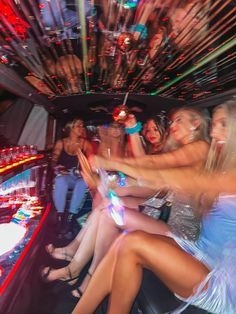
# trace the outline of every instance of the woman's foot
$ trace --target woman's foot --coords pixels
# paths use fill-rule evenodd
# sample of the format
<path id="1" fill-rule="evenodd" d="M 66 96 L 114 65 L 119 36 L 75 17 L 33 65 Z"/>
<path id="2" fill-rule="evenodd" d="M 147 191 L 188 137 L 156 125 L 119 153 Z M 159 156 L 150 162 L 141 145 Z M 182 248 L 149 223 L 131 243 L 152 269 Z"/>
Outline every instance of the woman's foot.
<path id="1" fill-rule="evenodd" d="M 72 296 L 78 299 L 80 299 L 82 297 L 83 293 L 80 289 L 79 287 L 71 291 Z"/>
<path id="2" fill-rule="evenodd" d="M 88 271 L 80 287 L 78 287 L 71 292 L 74 297 L 80 299 L 82 295 L 86 289 L 92 276 L 92 274 Z"/>
<path id="3" fill-rule="evenodd" d="M 69 252 L 67 248 L 68 247 L 55 248 L 53 244 L 48 244 L 45 248 L 49 255 L 56 259 L 58 259 L 68 261 L 70 262 L 72 260 L 73 256 L 72 252 Z"/>
<path id="4" fill-rule="evenodd" d="M 79 275 L 80 274 L 72 274 L 70 269 L 69 266 L 58 269 L 53 269 L 50 267 L 46 267 L 42 270 L 41 274 L 43 281 L 48 283 L 51 282 L 55 281 L 55 280 L 64 282 L 70 284 L 68 285 L 73 285 L 77 282 Z"/>

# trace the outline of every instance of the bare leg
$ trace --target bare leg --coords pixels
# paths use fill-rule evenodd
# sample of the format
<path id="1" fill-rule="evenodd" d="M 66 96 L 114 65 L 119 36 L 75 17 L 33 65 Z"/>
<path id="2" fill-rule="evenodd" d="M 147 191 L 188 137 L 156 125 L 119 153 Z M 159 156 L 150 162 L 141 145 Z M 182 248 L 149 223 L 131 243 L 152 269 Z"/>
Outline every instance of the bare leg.
<path id="1" fill-rule="evenodd" d="M 88 218 L 88 219 L 86 223 L 82 229 L 80 230 L 75 239 L 70 242 L 67 246 L 63 247 L 56 248 L 51 244 L 50 243 L 47 247 L 47 251 L 55 258 L 60 259 L 70 260 L 70 256 L 72 259 L 79 247 L 87 231 L 94 222 L 98 219 L 99 213 L 98 211 L 93 211 Z"/>
<path id="2" fill-rule="evenodd" d="M 111 299 L 110 299 L 109 314 L 129 314 L 133 301 L 140 287 L 142 278 L 142 269 L 146 268 L 150 269 L 168 286 L 170 290 L 178 294 L 183 297 L 187 297 L 191 295 L 194 290 L 209 272 L 206 266 L 180 248 L 173 239 L 162 236 L 156 236 L 138 231 L 125 236 L 121 241 L 115 267 L 113 274 Z M 132 272 L 132 281 L 129 279 Z"/>
<path id="3" fill-rule="evenodd" d="M 170 231 L 170 228 L 168 224 L 160 220 L 156 220 L 155 218 L 149 216 L 136 211 L 130 209 L 126 209 L 125 213 L 124 220 L 125 225 L 122 228 L 130 231 L 134 231 L 138 230 L 145 231 L 149 233 L 164 235 L 166 235 L 166 233 Z"/>
<path id="4" fill-rule="evenodd" d="M 98 265 L 110 247 L 113 241 L 115 240 L 122 230 L 127 230 L 131 231 L 140 230 L 155 234 L 159 234 L 164 235 L 171 230 L 166 223 L 156 220 L 148 216 L 131 209 L 125 209 L 125 225 L 118 227 L 110 216 L 106 209 L 101 214 L 99 220 L 99 225 L 97 230 L 97 234 L 95 247 L 93 259 L 89 269 L 89 274 L 85 277 L 80 287 L 80 291 L 84 292 L 88 284 L 91 277 L 90 274 L 93 274 Z M 76 292 L 73 292 L 74 296 L 80 297 Z"/>
<path id="5" fill-rule="evenodd" d="M 154 195 L 156 191 L 149 188 L 137 186 L 132 186 L 130 187 L 116 187 L 114 190 L 119 197 L 130 196 L 139 198 L 143 198 L 145 199 L 150 197 Z"/>
<path id="6" fill-rule="evenodd" d="M 117 226 L 113 219 L 110 216 L 107 210 L 103 210 L 100 215 L 99 221 L 99 225 L 97 230 L 96 245 L 95 244 L 94 258 L 90 268 L 90 272 L 93 273 L 98 264 L 106 253 L 109 248 L 114 240 L 119 234 L 123 230 L 135 231 L 136 230 L 148 231 L 150 233 L 164 235 L 171 230 L 165 222 L 157 220 L 153 218 L 131 209 L 126 208 L 125 213 L 124 222 L 124 226 Z"/>
<path id="7" fill-rule="evenodd" d="M 119 235 L 121 231 L 120 230 L 109 215 L 106 209 L 100 213 L 96 239 L 93 259 L 89 269 L 89 274 L 86 275 L 79 289 L 80 289 L 81 292 L 84 292 L 91 278 L 91 276 L 94 272 L 100 262 L 107 252 L 111 245 L 114 241 Z M 74 291 L 72 295 L 80 297 Z"/>
<path id="8" fill-rule="evenodd" d="M 83 239 L 83 240 L 80 244 L 72 260 L 68 266 L 58 269 L 52 269 L 47 277 L 48 281 L 53 281 L 57 279 L 63 279 L 68 278 L 68 267 L 72 278 L 78 276 L 83 268 L 93 255 L 95 244 L 98 225 L 99 221 L 98 217 L 100 213 L 101 212 L 96 212 L 96 214 L 94 215 L 94 219 L 91 219 L 89 226 L 84 234 Z M 45 274 L 47 269 L 46 268 L 44 272 Z M 95 219 L 95 216 L 96 216 L 97 219 Z"/>
<path id="9" fill-rule="evenodd" d="M 94 197 L 93 195 L 92 209 L 95 210 L 103 203 L 103 198 L 99 192 L 97 191 L 96 190 Z"/>
<path id="10" fill-rule="evenodd" d="M 125 197 L 120 197 L 120 198 L 122 201 L 125 207 L 132 209 L 138 210 L 139 209 L 138 206 L 142 204 L 146 199 L 145 198 L 137 197 L 127 196 L 123 196 Z"/>
<path id="11" fill-rule="evenodd" d="M 76 306 L 72 314 L 92 314 L 100 303 L 111 291 L 112 279 L 115 263 L 116 263 L 117 253 L 119 246 L 120 240 L 122 237 L 121 235 L 113 245 L 111 249 L 101 262 L 91 279 L 88 287 L 79 301 Z"/>

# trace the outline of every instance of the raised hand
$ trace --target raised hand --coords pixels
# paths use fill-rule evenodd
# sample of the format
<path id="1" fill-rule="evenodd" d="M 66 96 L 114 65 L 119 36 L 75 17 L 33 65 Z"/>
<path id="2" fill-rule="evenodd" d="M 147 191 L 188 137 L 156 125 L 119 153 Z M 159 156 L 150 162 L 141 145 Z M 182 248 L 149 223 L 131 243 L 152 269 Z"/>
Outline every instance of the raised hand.
<path id="1" fill-rule="evenodd" d="M 124 122 L 124 125 L 126 128 L 130 128 L 134 127 L 137 123 L 137 121 L 135 115 L 131 114 L 129 114 L 127 118 Z"/>
<path id="2" fill-rule="evenodd" d="M 111 169 L 110 166 L 111 161 L 104 158 L 100 156 L 96 155 L 93 155 L 89 157 L 89 162 L 92 169 L 103 169 L 107 170 Z"/>
<path id="3" fill-rule="evenodd" d="M 81 150 L 79 150 L 77 155 L 80 163 L 81 170 L 81 174 L 84 180 L 91 190 L 92 189 L 97 188 L 97 186 L 99 182 L 99 178 L 97 174 L 93 172 L 89 162 L 88 160 Z"/>

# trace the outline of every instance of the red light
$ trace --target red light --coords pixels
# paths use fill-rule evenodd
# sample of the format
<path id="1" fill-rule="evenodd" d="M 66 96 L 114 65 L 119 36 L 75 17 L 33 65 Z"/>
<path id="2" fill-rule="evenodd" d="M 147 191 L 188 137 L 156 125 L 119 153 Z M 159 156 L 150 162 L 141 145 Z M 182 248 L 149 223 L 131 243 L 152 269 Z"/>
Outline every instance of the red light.
<path id="1" fill-rule="evenodd" d="M 0 169 L 0 174 L 1 174 L 20 165 L 23 164 L 27 163 L 33 160 L 40 159 L 44 157 L 43 155 L 36 155 L 38 156 L 34 156 L 27 158 L 26 158 L 17 162 L 12 163 L 12 164 L 5 166 L 1 168 Z"/>
<path id="2" fill-rule="evenodd" d="M 39 232 L 43 224 L 49 213 L 51 206 L 51 204 L 48 204 L 46 209 L 39 223 L 26 246 L 16 263 L 11 271 L 7 277 L 3 284 L 0 288 L 0 295 L 2 295 L 9 283 L 12 279 L 17 271 L 19 267 L 26 255 L 35 239 Z"/>

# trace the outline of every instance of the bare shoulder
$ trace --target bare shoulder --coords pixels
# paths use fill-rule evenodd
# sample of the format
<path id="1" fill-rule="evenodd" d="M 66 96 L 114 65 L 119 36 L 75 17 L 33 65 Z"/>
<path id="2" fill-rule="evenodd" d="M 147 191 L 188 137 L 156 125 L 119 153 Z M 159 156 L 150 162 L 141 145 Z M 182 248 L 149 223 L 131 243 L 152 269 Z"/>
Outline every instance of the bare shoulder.
<path id="1" fill-rule="evenodd" d="M 61 139 L 57 140 L 55 144 L 55 148 L 62 148 L 63 146 L 63 141 L 64 140 Z"/>
<path id="2" fill-rule="evenodd" d="M 207 149 L 208 150 L 210 145 L 209 144 L 207 141 L 203 140 L 199 140 L 192 143 L 193 144 L 197 147 L 197 146 L 203 149 Z"/>
<path id="3" fill-rule="evenodd" d="M 91 154 L 93 150 L 92 145 L 87 139 L 84 139 L 84 141 L 82 145 L 82 149 L 86 152 L 86 154 L 90 155 Z"/>
<path id="4" fill-rule="evenodd" d="M 91 143 L 86 139 L 84 139 L 84 146 L 86 147 L 90 147 L 91 145 Z"/>
<path id="5" fill-rule="evenodd" d="M 197 140 L 197 141 L 190 143 L 187 145 L 185 146 L 188 147 L 191 149 L 194 149 L 198 151 L 198 152 L 202 151 L 200 152 L 205 153 L 207 154 L 209 150 L 209 143 L 207 141 L 203 140 Z"/>

